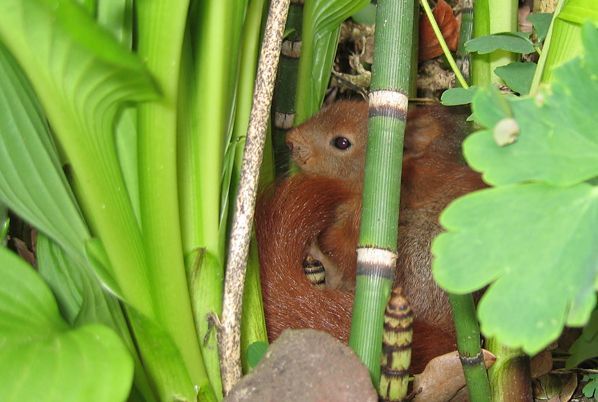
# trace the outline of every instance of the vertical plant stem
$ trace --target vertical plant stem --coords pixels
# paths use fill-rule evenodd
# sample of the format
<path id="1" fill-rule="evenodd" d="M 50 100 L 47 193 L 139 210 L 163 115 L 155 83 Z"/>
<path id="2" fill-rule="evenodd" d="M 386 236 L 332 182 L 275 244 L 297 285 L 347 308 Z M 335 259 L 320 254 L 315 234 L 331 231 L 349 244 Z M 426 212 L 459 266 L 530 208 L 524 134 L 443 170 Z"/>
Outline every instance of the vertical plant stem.
<path id="1" fill-rule="evenodd" d="M 469 81 L 471 76 L 471 55 L 465 51 L 465 43 L 472 38 L 473 32 L 473 0 L 460 0 L 461 10 L 461 22 L 459 39 L 457 53 L 457 62 L 466 80 Z"/>
<path id="2" fill-rule="evenodd" d="M 480 345 L 480 332 L 475 313 L 475 307 L 471 293 L 464 295 L 449 294 L 449 299 L 453 312 L 453 317 L 455 324 L 459 354 L 463 368 L 468 389 L 469 397 L 472 402 L 490 402 L 490 387 L 484 361 L 484 357 Z"/>
<path id="3" fill-rule="evenodd" d="M 489 371 L 492 401 L 529 402 L 533 401 L 531 385 L 531 375 L 529 361 L 529 357 L 524 354 L 519 350 L 512 349 L 500 344 L 493 339 L 487 339 L 488 348 L 496 355 L 496 361 Z"/>
<path id="4" fill-rule="evenodd" d="M 395 275 L 396 254 L 403 144 L 407 110 L 412 47 L 413 21 L 415 0 L 385 0 L 378 2 L 376 18 L 375 57 L 372 72 L 371 92 L 369 98 L 368 142 L 367 147 L 360 235 L 357 253 L 357 271 L 356 290 L 349 344 L 368 368 L 375 387 L 379 384 L 383 321 L 383 314 Z"/>
<path id="5" fill-rule="evenodd" d="M 292 30 L 291 34 L 283 40 L 281 57 L 272 106 L 272 138 L 276 176 L 285 175 L 289 172 L 290 153 L 285 141 L 286 132 L 293 126 L 295 114 L 295 106 L 299 60 L 301 52 L 301 36 L 303 9 L 303 3 L 298 1 L 292 1 L 289 10 L 286 27 L 287 31 Z"/>
<path id="6" fill-rule="evenodd" d="M 219 334 L 219 344 L 221 359 L 221 371 L 224 394 L 229 391 L 241 375 L 240 348 L 240 324 L 246 265 L 257 190 L 259 168 L 262 161 L 266 132 L 283 33 L 290 0 L 272 0 L 270 7 L 260 57 L 256 81 L 254 98 L 245 146 L 239 191 L 236 202 L 226 270 L 222 319 Z"/>
<path id="7" fill-rule="evenodd" d="M 434 32 L 437 39 L 451 68 L 455 74 L 458 82 L 463 88 L 468 88 L 468 85 L 456 64 L 451 52 L 449 49 L 437 23 L 427 0 L 420 0 L 420 4 L 421 4 L 425 12 Z"/>
<path id="8" fill-rule="evenodd" d="M 192 0 L 188 20 L 184 77 L 180 82 L 182 100 L 178 110 L 184 110 L 184 115 L 180 114 L 178 171 L 183 246 L 188 274 L 191 279 L 191 288 L 193 308 L 200 346 L 208 375 L 217 395 L 221 396 L 221 383 L 216 331 L 209 316 L 221 314 L 224 277 L 225 235 L 229 187 L 226 179 L 224 158 L 226 145 L 230 140 L 234 111 L 234 102 L 239 66 L 239 48 L 241 44 L 243 21 L 247 6 L 247 0 Z M 232 165 L 234 158 L 229 157 L 228 166 Z M 200 253 L 202 264 L 197 264 Z"/>
<path id="9" fill-rule="evenodd" d="M 137 7 L 138 19 L 138 52 L 156 78 L 163 93 L 162 101 L 141 105 L 139 109 L 139 139 L 140 213 L 142 225 L 144 247 L 147 257 L 147 268 L 157 318 L 172 338 L 184 360 L 191 379 L 196 384 L 202 383 L 206 375 L 197 340 L 191 308 L 183 258 L 179 217 L 176 166 L 176 118 L 178 82 L 183 35 L 188 5 L 186 0 L 173 1 L 155 1 L 139 2 Z"/>
<path id="10" fill-rule="evenodd" d="M 518 0 L 476 0 L 474 11 L 474 37 L 478 37 L 501 32 L 513 32 L 517 31 Z M 500 78 L 493 72 L 496 68 L 510 63 L 516 60 L 517 56 L 513 53 L 499 50 L 492 53 L 483 55 L 478 53 L 473 54 L 473 72 L 472 81 L 473 85 L 484 85 L 490 82 L 495 83 L 501 83 Z"/>

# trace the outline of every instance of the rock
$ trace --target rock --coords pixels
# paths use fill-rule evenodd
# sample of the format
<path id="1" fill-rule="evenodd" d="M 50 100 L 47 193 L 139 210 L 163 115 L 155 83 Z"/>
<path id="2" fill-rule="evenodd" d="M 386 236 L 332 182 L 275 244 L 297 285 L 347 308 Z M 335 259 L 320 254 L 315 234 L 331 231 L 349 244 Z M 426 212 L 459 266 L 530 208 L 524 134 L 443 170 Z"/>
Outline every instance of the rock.
<path id="1" fill-rule="evenodd" d="M 350 348 L 331 336 L 323 332 L 309 329 L 302 330 L 286 330 L 270 347 L 264 358 L 253 371 L 241 379 L 233 388 L 224 400 L 228 402 L 267 402 L 271 401 L 300 402 L 322 401 L 331 402 L 375 402 L 379 399 L 373 387 L 367 370 Z"/>

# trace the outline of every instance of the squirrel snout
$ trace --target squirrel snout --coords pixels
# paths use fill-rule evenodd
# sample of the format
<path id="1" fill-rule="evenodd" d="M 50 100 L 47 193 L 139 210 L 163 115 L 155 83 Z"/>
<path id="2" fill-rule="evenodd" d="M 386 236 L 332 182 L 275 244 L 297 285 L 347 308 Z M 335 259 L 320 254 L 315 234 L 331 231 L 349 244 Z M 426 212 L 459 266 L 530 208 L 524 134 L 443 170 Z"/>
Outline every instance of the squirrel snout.
<path id="1" fill-rule="evenodd" d="M 293 142 L 288 140 L 287 139 L 286 144 L 288 148 L 292 153 L 293 150 Z"/>

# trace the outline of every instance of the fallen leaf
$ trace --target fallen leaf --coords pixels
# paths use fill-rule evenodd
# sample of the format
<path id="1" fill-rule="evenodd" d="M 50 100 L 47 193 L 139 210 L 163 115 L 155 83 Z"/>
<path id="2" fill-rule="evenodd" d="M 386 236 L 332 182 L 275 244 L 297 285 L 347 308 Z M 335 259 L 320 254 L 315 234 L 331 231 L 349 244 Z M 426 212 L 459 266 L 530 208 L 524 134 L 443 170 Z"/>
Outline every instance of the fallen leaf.
<path id="1" fill-rule="evenodd" d="M 549 350 L 545 350 L 530 359 L 531 378 L 538 378 L 544 375 L 549 373 L 552 369 L 553 363 L 552 356 L 552 352 Z"/>
<path id="2" fill-rule="evenodd" d="M 443 0 L 439 0 L 433 11 L 433 15 L 450 50 L 452 51 L 456 50 L 458 45 L 460 24 L 456 17 L 454 16 L 452 8 Z M 430 22 L 424 13 L 420 18 L 419 41 L 419 61 L 422 62 L 437 57 L 443 53 L 442 49 L 435 35 Z"/>
<path id="3" fill-rule="evenodd" d="M 415 376 L 413 388 L 415 395 L 413 402 L 439 402 L 448 401 L 457 396 L 458 391 L 465 386 L 465 380 L 458 352 L 455 351 L 435 358 L 430 361 L 422 373 Z M 485 364 L 486 368 L 490 367 L 496 359 L 494 355 L 487 350 L 483 350 Z"/>

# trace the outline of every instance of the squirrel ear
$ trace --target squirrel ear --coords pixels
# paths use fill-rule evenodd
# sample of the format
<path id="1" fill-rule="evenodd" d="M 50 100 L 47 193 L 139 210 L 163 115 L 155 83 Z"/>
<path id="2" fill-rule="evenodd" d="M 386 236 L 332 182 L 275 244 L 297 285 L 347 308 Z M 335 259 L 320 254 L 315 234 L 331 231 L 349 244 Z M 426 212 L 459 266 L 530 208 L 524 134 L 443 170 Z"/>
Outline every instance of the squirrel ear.
<path id="1" fill-rule="evenodd" d="M 404 141 L 404 160 L 408 160 L 413 158 L 417 158 L 423 155 L 427 149 L 442 133 L 441 119 L 434 118 L 434 113 L 430 113 L 430 108 L 421 108 L 410 111 L 407 117 L 407 124 Z"/>

